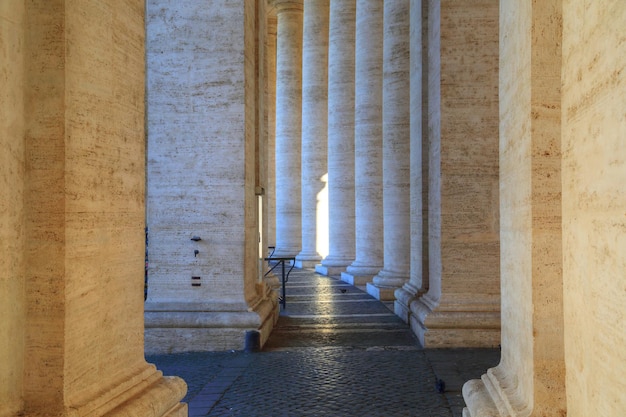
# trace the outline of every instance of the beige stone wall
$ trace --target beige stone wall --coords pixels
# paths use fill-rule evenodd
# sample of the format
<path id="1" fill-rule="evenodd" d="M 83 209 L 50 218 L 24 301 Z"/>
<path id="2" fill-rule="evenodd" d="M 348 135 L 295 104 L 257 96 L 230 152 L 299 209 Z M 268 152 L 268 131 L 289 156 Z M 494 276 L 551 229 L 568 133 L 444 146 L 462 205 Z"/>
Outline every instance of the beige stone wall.
<path id="1" fill-rule="evenodd" d="M 0 285 L 0 416 L 22 415 L 99 416 L 124 410 L 125 415 L 160 416 L 181 416 L 187 408 L 180 403 L 186 384 L 178 378 L 167 379 L 144 359 L 142 310 L 144 234 L 144 6 L 142 1 L 83 2 L 40 0 L 29 2 L 3 2 L 0 8 L 2 96 L 0 111 L 1 158 L 0 173 L 2 247 Z"/>
<path id="2" fill-rule="evenodd" d="M 263 328 L 264 338 L 269 334 L 268 317 L 276 306 L 259 283 L 255 185 L 261 185 L 262 178 L 258 178 L 264 139 L 260 118 L 264 110 L 260 105 L 264 74 L 259 65 L 263 60 L 264 25 L 260 21 L 266 11 L 256 2 L 223 0 L 174 3 L 162 0 L 150 0 L 147 6 L 147 104 L 148 148 L 147 165 L 148 185 L 147 222 L 149 229 L 149 283 L 146 307 L 146 344 L 148 352 L 243 349 L 244 330 Z M 190 241 L 193 236 L 201 237 L 200 241 Z"/>
<path id="3" fill-rule="evenodd" d="M 25 38 L 24 27 L 25 12 L 22 0 L 13 0 L 0 2 L 0 416 L 14 416 L 22 407 L 22 393 L 24 354 L 25 302 L 24 283 L 24 208 L 23 204 L 24 190 L 24 118 L 23 107 Z"/>
<path id="4" fill-rule="evenodd" d="M 626 23 L 626 8 L 621 0 L 579 1 L 563 0 L 563 100 L 562 104 L 563 130 L 563 262 L 568 416 L 622 416 L 626 407 L 624 376 L 626 372 L 626 287 L 626 76 L 626 43 L 623 36 Z"/>
<path id="5" fill-rule="evenodd" d="M 490 0 L 467 2 L 429 2 L 427 47 L 428 63 L 428 110 L 427 136 L 429 143 L 427 160 L 429 165 L 428 180 L 428 255 L 429 259 L 428 292 L 411 306 L 414 317 L 410 320 L 413 330 L 427 347 L 495 346 L 499 343 L 500 301 L 499 274 L 498 109 L 498 2 Z"/>

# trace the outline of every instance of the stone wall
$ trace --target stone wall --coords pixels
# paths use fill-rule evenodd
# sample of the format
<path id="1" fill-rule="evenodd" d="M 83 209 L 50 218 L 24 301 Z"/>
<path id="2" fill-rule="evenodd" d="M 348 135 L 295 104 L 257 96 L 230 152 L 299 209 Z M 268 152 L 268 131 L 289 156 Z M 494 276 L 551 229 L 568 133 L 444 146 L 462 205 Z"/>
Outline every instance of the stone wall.
<path id="1" fill-rule="evenodd" d="M 626 24 L 626 8 L 621 0 L 606 0 L 587 2 L 563 0 L 563 89 L 562 114 L 564 127 L 562 137 L 563 159 L 563 262 L 568 416 L 621 416 L 626 408 L 624 377 L 626 370 L 626 216 L 626 50 L 624 31 Z"/>
<path id="2" fill-rule="evenodd" d="M 24 208 L 23 204 L 24 192 L 24 104 L 23 99 L 24 81 L 25 37 L 24 29 L 25 9 L 22 0 L 13 0 L 0 3 L 0 83 L 2 92 L 0 94 L 0 417 L 15 415 L 22 407 L 22 388 L 23 380 L 25 315 L 26 311 L 24 287 Z"/>
<path id="3" fill-rule="evenodd" d="M 111 415 L 183 416 L 187 407 L 179 402 L 185 391 L 185 383 L 178 378 L 166 378 L 144 359 L 142 310 L 144 231 L 144 7 L 142 1 L 120 1 L 84 3 L 41 0 L 23 3 L 4 3 L 0 10 L 2 33 L 2 98 L 0 126 L 2 137 L 1 191 L 2 275 L 0 279 L 0 416 L 30 415 L 87 416 Z"/>
<path id="4" fill-rule="evenodd" d="M 411 306 L 412 313 L 411 326 L 425 347 L 495 346 L 499 343 L 500 301 L 499 274 L 498 127 L 498 2 L 491 0 L 467 2 L 429 2 L 427 47 L 428 65 L 427 109 L 428 121 L 425 126 L 429 143 L 426 160 L 429 165 L 428 180 L 428 292 Z"/>

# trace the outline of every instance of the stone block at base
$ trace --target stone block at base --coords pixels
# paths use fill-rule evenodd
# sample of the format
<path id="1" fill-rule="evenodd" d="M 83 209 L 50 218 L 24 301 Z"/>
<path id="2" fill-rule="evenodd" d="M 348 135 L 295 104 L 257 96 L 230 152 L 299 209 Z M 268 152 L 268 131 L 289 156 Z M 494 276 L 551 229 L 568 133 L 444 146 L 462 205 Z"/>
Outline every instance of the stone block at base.
<path id="1" fill-rule="evenodd" d="M 370 275 L 361 276 L 359 275 L 354 275 L 346 272 L 342 272 L 341 275 L 341 280 L 355 286 L 363 286 L 365 285 L 372 280 L 372 276 Z"/>
<path id="2" fill-rule="evenodd" d="M 368 282 L 366 286 L 367 293 L 371 295 L 381 301 L 394 301 L 395 297 L 394 293 L 397 288 L 395 287 L 388 287 L 378 286 Z"/>
<path id="3" fill-rule="evenodd" d="M 317 264 L 315 267 L 315 271 L 320 274 L 322 275 L 329 276 L 339 276 L 346 270 L 346 266 L 341 267 L 337 266 L 325 266 L 321 264 Z"/>

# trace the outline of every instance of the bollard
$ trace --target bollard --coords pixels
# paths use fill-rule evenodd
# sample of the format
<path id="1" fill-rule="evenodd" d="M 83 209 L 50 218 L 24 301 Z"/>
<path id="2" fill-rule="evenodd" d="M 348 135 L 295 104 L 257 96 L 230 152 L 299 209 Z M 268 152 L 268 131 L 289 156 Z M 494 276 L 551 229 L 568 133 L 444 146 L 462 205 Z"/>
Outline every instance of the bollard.
<path id="1" fill-rule="evenodd" d="M 260 332 L 256 330 L 247 330 L 245 336 L 245 345 L 244 349 L 246 353 L 251 353 L 260 351 Z"/>

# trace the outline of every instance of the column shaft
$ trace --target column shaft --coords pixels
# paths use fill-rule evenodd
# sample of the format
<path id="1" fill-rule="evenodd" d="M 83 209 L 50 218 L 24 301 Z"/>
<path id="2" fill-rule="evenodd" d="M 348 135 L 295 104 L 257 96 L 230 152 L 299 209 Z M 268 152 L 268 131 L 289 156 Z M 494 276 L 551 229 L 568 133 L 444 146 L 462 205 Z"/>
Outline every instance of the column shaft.
<path id="1" fill-rule="evenodd" d="M 167 378 L 145 361 L 143 343 L 143 276 L 145 252 L 145 135 L 145 2 L 141 0 L 86 3 L 52 0 L 35 0 L 24 3 L 25 15 L 16 33 L 24 33 L 23 88 L 24 106 L 12 111 L 23 112 L 25 134 L 17 139 L 24 142 L 24 172 L 21 178 L 9 173 L 9 182 L 24 183 L 24 214 L 18 227 L 24 234 L 24 295 L 18 302 L 25 306 L 26 317 L 23 323 L 24 371 L 20 386 L 21 410 L 7 414 L 1 397 L 0 415 L 101 416 L 122 415 L 183 417 L 188 408 L 180 402 L 187 389 L 181 378 Z"/>
<path id="2" fill-rule="evenodd" d="M 428 22 L 429 122 L 429 290 L 420 299 L 411 303 L 411 326 L 424 346 L 497 346 L 500 340 L 498 167 L 498 2 L 461 3 L 430 1 Z"/>
<path id="3" fill-rule="evenodd" d="M 331 0 L 330 11 L 328 80 L 328 186 L 329 208 L 329 254 L 315 270 L 326 275 L 340 274 L 355 258 L 355 217 L 354 118 L 355 40 L 356 10 L 356 0 Z"/>
<path id="4" fill-rule="evenodd" d="M 243 347 L 245 330 L 261 331 L 261 344 L 269 336 L 277 310 L 277 302 L 265 294 L 266 287 L 260 283 L 257 204 L 255 193 L 261 179 L 262 158 L 261 105 L 264 30 L 262 21 L 265 17 L 262 3 L 243 0 L 232 0 L 213 3 L 209 7 L 203 2 L 184 3 L 149 0 L 147 13 L 148 105 L 148 191 L 147 212 L 149 232 L 148 261 L 148 296 L 145 306 L 145 343 L 147 353 L 239 349 Z"/>
<path id="5" fill-rule="evenodd" d="M 410 304 L 424 287 L 423 278 L 423 262 L 424 258 L 423 253 L 423 206 L 423 178 L 428 176 L 423 174 L 422 153 L 423 144 L 422 137 L 423 104 L 422 85 L 426 71 L 422 71 L 422 33 L 427 26 L 422 19 L 424 6 L 429 2 L 420 0 L 411 0 L 410 5 L 410 120 L 410 279 L 403 286 L 395 291 L 394 295 L 396 299 L 394 305 L 394 312 L 405 321 L 409 322 Z"/>
<path id="6" fill-rule="evenodd" d="M 566 405 L 565 378 L 565 357 L 563 333 L 563 259 L 562 207 L 561 144 L 562 16 L 561 0 L 547 0 L 524 5 L 514 1 L 501 2 L 501 92 L 501 170 L 500 191 L 502 255 L 503 316 L 509 318 L 502 323 L 502 357 L 499 365 L 491 369 L 480 379 L 466 382 L 463 392 L 468 407 L 463 415 L 482 416 L 487 403 L 494 409 L 506 410 L 513 415 L 529 415 L 538 416 L 571 414 Z M 593 415 L 598 411 L 596 403 L 593 410 L 578 411 L 583 415 Z M 576 334 L 582 330 L 577 325 Z"/>
<path id="7" fill-rule="evenodd" d="M 302 1 L 276 0 L 277 22 L 276 106 L 276 223 L 276 247 L 275 256 L 295 256 L 300 252 L 302 241 L 301 182 L 301 131 L 302 109 L 302 43 L 303 11 Z"/>
<path id="8" fill-rule="evenodd" d="M 355 93 L 355 235 L 356 259 L 342 275 L 342 279 L 354 284 L 363 284 L 370 280 L 382 267 L 383 261 L 382 155 L 382 91 L 383 69 L 383 3 L 377 0 L 357 0 L 356 19 Z"/>
<path id="9" fill-rule="evenodd" d="M 328 102 L 327 98 L 328 84 L 328 44 L 329 0 L 306 0 L 304 7 L 304 19 L 302 65 L 302 150 L 301 154 L 302 172 L 302 248 L 296 259 L 296 267 L 314 267 L 327 252 L 328 242 L 327 137 Z"/>
<path id="10" fill-rule="evenodd" d="M 367 292 L 381 300 L 394 300 L 394 291 L 408 281 L 410 264 L 410 157 L 410 101 L 411 97 L 410 80 L 410 4 L 408 0 L 384 2 L 383 92 L 383 195 L 384 267 L 373 279 L 373 283 L 367 283 Z"/>
<path id="11" fill-rule="evenodd" d="M 268 7 L 266 48 L 266 100 L 267 122 L 267 143 L 266 147 L 267 157 L 267 170 L 265 190 L 265 210 L 264 221 L 266 224 L 266 240 L 270 246 L 275 246 L 276 240 L 276 186 L 275 188 L 276 174 L 276 51 L 277 29 L 277 19 L 275 9 Z"/>

